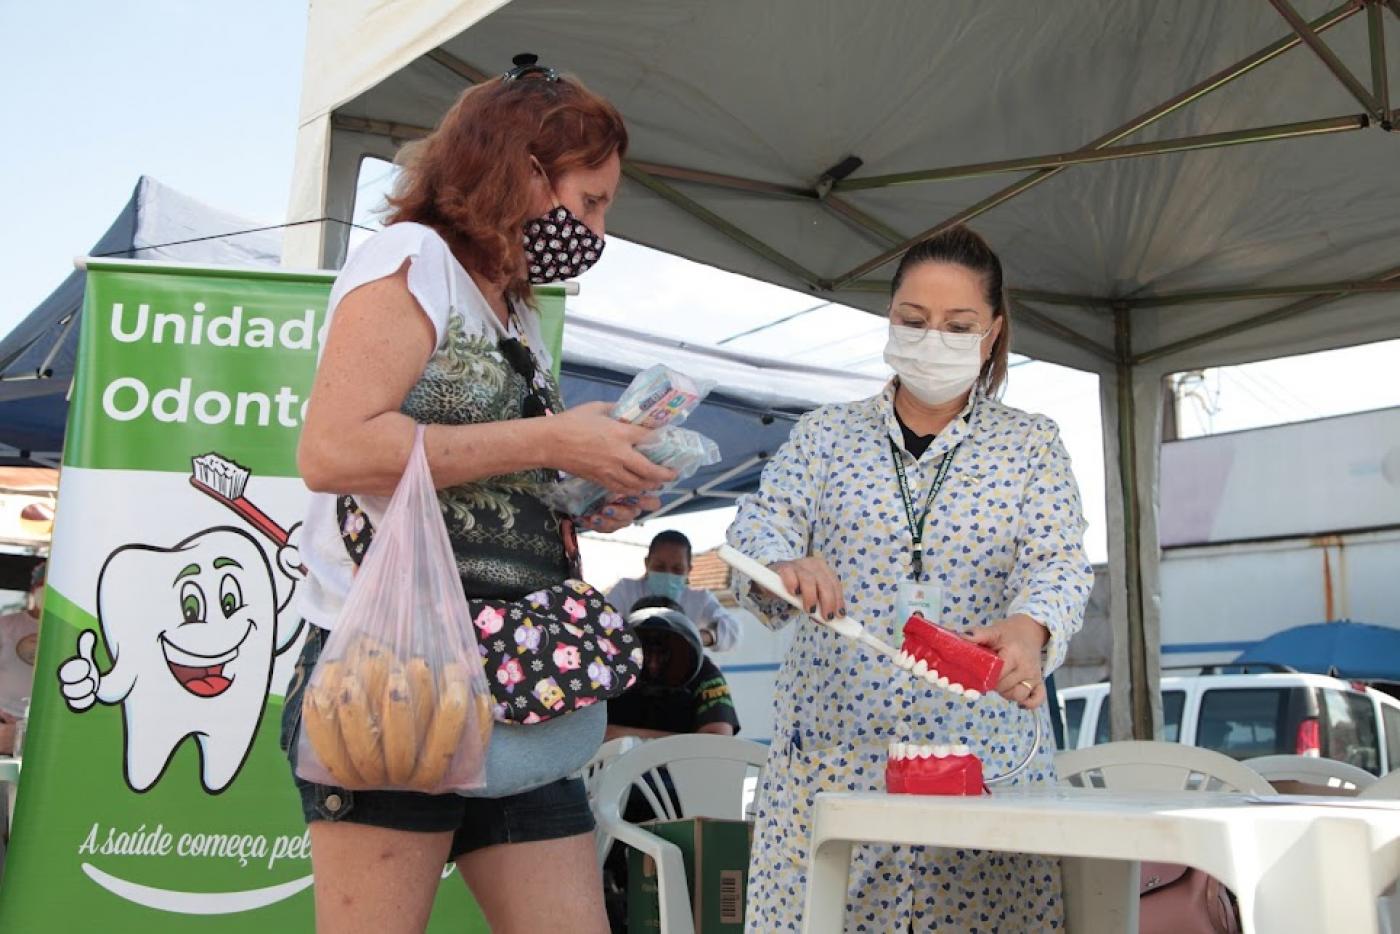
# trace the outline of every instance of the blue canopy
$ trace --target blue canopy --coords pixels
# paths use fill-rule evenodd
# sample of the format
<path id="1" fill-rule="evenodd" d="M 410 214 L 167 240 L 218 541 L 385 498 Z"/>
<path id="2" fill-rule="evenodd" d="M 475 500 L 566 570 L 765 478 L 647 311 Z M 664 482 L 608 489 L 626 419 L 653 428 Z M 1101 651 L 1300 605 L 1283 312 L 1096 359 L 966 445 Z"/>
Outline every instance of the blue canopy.
<path id="1" fill-rule="evenodd" d="M 1252 662 L 1284 665 L 1301 672 L 1324 674 L 1348 679 L 1400 681 L 1400 629 L 1348 621 L 1309 624 L 1285 630 L 1259 642 L 1236 659 L 1237 663 Z"/>
<path id="2" fill-rule="evenodd" d="M 571 315 L 565 331 L 562 389 L 569 404 L 615 400 L 636 373 L 655 363 L 666 363 L 694 378 L 714 383 L 715 388 L 686 424 L 716 441 L 724 461 L 703 471 L 664 498 L 664 512 L 683 512 L 731 504 L 737 496 L 754 488 L 765 460 L 785 441 L 797 416 L 819 404 L 868 396 L 878 389 L 878 381 L 847 373 L 701 347 Z M 62 446 L 67 414 L 67 395 L 75 367 L 85 273 L 73 273 L 0 343 L 0 463 L 57 463 Z M 94 248 L 91 254 L 236 266 L 278 265 L 281 245 L 275 232 L 238 233 L 260 225 L 215 210 L 144 177 L 116 221 Z"/>
<path id="3" fill-rule="evenodd" d="M 0 464 L 58 464 L 66 425 L 67 397 L 76 362 L 80 315 L 85 287 L 85 272 L 78 270 L 69 275 L 0 342 Z M 110 228 L 93 246 L 88 255 L 237 266 L 274 266 L 280 261 L 281 241 L 278 232 L 255 229 L 264 226 L 208 206 L 143 175 Z"/>

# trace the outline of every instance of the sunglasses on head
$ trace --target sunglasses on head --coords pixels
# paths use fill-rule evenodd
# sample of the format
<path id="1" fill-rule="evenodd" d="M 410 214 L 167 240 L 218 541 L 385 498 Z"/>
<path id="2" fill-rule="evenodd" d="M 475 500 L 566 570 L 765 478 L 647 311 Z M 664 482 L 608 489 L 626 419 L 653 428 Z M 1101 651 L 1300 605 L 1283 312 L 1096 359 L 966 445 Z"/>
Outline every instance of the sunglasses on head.
<path id="1" fill-rule="evenodd" d="M 538 369 L 535 357 L 525 345 L 515 338 L 505 338 L 499 342 L 498 349 L 512 369 L 525 381 L 528 391 L 522 405 L 522 413 L 524 417 L 539 417 L 549 414 L 548 402 L 537 385 Z"/>
<path id="2" fill-rule="evenodd" d="M 529 53 L 523 53 L 515 56 L 512 60 L 514 67 L 502 75 L 500 80 L 504 83 L 508 83 L 529 77 L 551 83 L 560 81 L 560 76 L 554 68 L 537 64 L 539 56 Z"/>

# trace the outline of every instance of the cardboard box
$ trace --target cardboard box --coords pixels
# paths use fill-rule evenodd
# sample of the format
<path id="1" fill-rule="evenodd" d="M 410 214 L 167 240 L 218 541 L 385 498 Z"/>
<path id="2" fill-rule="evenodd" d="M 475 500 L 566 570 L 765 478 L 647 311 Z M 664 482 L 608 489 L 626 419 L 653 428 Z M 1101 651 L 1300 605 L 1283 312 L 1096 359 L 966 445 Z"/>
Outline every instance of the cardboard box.
<path id="1" fill-rule="evenodd" d="M 697 934 L 741 934 L 744 929 L 748 866 L 753 834 L 752 822 L 701 818 L 673 821 L 654 821 L 643 825 L 651 832 L 677 845 L 683 856 Z M 629 851 L 628 907 L 628 934 L 657 934 L 660 930 L 660 915 L 656 866 L 652 859 L 634 849 Z"/>

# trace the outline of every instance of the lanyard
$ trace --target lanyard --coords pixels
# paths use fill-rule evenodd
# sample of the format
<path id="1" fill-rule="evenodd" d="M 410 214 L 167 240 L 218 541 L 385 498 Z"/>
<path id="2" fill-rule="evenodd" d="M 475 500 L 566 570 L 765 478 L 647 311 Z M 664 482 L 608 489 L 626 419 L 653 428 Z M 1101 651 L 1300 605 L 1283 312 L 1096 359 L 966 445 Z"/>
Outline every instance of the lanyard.
<path id="1" fill-rule="evenodd" d="M 922 513 L 916 516 L 913 499 L 901 453 L 891 437 L 890 448 L 895 467 L 907 519 L 910 526 L 913 543 L 913 562 L 912 575 L 915 580 L 923 576 L 922 547 L 924 527 L 936 497 L 949 475 L 955 455 L 961 445 L 961 440 L 944 455 L 929 491 Z"/>

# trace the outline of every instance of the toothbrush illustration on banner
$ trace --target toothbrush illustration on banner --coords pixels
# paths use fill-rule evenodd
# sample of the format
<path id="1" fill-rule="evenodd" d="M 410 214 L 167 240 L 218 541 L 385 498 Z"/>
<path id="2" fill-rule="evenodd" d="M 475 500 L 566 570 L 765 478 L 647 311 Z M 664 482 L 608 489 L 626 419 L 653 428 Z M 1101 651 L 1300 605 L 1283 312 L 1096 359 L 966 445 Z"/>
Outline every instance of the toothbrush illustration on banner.
<path id="1" fill-rule="evenodd" d="M 245 494 L 252 471 L 216 453 L 212 452 L 192 459 L 191 485 L 230 509 L 280 547 L 289 545 L 289 532 L 249 500 Z M 307 569 L 302 565 L 300 569 L 304 575 Z"/>

